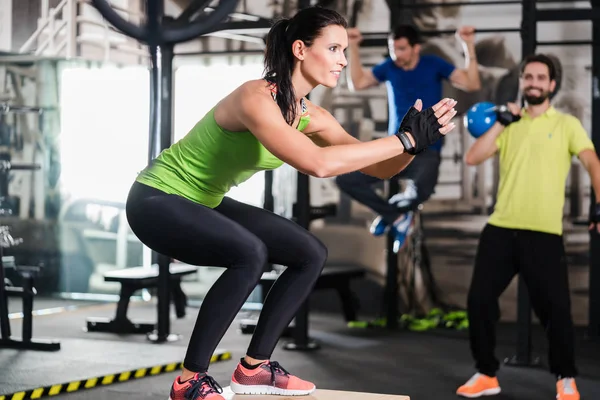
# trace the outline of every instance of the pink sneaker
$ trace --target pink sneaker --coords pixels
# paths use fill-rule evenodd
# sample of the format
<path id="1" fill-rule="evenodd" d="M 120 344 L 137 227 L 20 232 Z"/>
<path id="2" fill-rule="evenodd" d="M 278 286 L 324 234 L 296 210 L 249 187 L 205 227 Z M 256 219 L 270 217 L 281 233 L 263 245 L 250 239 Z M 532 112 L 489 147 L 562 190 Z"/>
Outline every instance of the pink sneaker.
<path id="1" fill-rule="evenodd" d="M 286 371 L 278 362 L 265 361 L 254 369 L 247 369 L 239 363 L 232 376 L 230 389 L 237 394 L 256 394 L 273 395 L 296 396 L 308 395 L 316 389 L 313 383 L 302 380 Z"/>
<path id="2" fill-rule="evenodd" d="M 176 378 L 171 389 L 169 400 L 226 400 L 219 394 L 223 391 L 221 387 L 211 376 L 197 373 L 193 378 L 181 384 L 178 377 Z"/>

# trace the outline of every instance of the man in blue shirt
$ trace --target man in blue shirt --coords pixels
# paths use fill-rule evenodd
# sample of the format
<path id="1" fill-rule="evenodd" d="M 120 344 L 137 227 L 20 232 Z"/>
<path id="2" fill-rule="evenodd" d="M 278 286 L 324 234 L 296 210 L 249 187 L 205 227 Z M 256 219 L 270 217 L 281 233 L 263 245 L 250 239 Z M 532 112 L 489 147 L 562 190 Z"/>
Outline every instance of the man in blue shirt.
<path id="1" fill-rule="evenodd" d="M 388 94 L 389 116 L 388 134 L 395 134 L 404 115 L 417 99 L 422 99 L 424 109 L 432 106 L 442 98 L 442 82 L 447 80 L 456 87 L 465 91 L 478 91 L 481 86 L 475 54 L 473 27 L 462 27 L 457 32 L 457 37 L 462 40 L 466 61 L 466 68 L 460 70 L 437 55 L 420 55 L 422 39 L 418 28 L 408 25 L 400 25 L 394 29 L 388 39 L 390 56 L 371 70 L 365 69 L 360 62 L 359 45 L 363 37 L 357 28 L 348 28 L 350 60 L 351 87 L 359 91 L 385 82 Z M 413 219 L 413 213 L 417 206 L 430 198 L 437 184 L 443 138 L 414 158 L 410 165 L 392 179 L 406 179 L 409 183 L 405 191 L 392 197 L 388 202 L 375 192 L 373 186 L 382 180 L 357 172 L 336 177 L 336 183 L 342 191 L 379 214 L 371 226 L 371 233 L 377 236 L 384 234 L 391 225 L 395 232 L 394 252 L 398 252 L 403 246 Z"/>

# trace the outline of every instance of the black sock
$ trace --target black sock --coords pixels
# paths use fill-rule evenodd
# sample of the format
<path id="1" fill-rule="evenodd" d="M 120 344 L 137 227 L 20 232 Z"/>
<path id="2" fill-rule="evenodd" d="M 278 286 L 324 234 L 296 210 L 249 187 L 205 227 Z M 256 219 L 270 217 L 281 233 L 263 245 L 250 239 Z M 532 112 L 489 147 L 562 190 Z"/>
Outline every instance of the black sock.
<path id="1" fill-rule="evenodd" d="M 242 365 L 244 367 L 248 369 L 256 369 L 259 365 L 263 364 L 261 363 L 254 365 L 250 365 L 250 364 L 246 362 L 244 358 L 243 357 L 240 361 L 240 362 Z"/>
<path id="2" fill-rule="evenodd" d="M 570 378 L 573 379 L 573 377 L 568 376 L 564 376 L 558 375 L 556 377 L 557 381 L 559 381 L 566 378 Z"/>

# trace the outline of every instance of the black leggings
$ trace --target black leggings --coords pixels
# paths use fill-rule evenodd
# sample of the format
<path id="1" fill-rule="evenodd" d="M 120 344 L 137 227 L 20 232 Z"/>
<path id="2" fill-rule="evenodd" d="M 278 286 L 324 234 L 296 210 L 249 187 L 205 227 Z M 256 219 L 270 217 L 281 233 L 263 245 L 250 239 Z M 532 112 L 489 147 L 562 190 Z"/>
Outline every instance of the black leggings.
<path id="1" fill-rule="evenodd" d="M 176 195 L 170 195 L 135 181 L 130 191 L 126 206 L 127 218 L 132 229 L 141 242 L 158 253 L 191 265 L 225 267 L 226 269 L 205 296 L 193 331 L 184 361 L 184 368 L 196 372 L 207 371 L 213 352 L 240 309 L 258 283 L 267 263 L 283 265 L 287 267 L 272 287 L 264 303 L 258 323 L 247 352 L 248 356 L 258 359 L 269 359 L 283 331 L 293 318 L 301 304 L 306 300 L 322 270 L 327 257 L 327 249 L 315 236 L 294 222 L 266 210 L 241 203 L 226 197 L 214 210 Z"/>

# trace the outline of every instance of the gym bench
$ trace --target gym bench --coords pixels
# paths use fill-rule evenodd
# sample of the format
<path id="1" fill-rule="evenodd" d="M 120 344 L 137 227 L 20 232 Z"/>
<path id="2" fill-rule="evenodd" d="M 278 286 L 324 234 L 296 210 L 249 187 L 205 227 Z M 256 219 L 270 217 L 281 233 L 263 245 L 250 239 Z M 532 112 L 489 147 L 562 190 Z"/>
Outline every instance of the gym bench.
<path id="1" fill-rule="evenodd" d="M 9 348 L 23 350 L 54 351 L 60 350 L 61 346 L 57 340 L 51 339 L 37 339 L 32 337 L 33 325 L 33 308 L 34 298 L 37 293 L 34 283 L 34 278 L 40 275 L 42 267 L 36 266 L 19 266 L 14 263 L 14 258 L 10 256 L 0 256 L 0 348 Z M 22 299 L 23 308 L 22 309 L 23 318 L 22 323 L 22 336 L 20 340 L 16 339 L 11 336 L 11 329 L 8 311 L 8 297 L 17 297 Z M 15 268 L 22 279 L 22 287 L 14 286 L 5 280 L 4 268 Z"/>
<path id="2" fill-rule="evenodd" d="M 359 306 L 357 298 L 350 288 L 350 280 L 363 278 L 366 274 L 365 269 L 359 266 L 335 265 L 328 265 L 323 270 L 315 285 L 313 290 L 330 289 L 334 289 L 338 292 L 341 302 L 344 317 L 347 322 L 357 320 L 357 313 Z M 280 275 L 277 271 L 264 272 L 259 283 L 262 289 L 262 297 L 263 304 L 270 289 Z M 256 320 L 252 319 L 245 319 L 241 321 L 240 328 L 242 332 L 246 334 L 253 333 L 256 326 Z M 291 336 L 292 325 L 284 332 L 283 336 Z"/>
<path id="3" fill-rule="evenodd" d="M 87 319 L 87 332 L 105 332 L 121 334 L 146 334 L 155 330 L 155 324 L 147 323 L 136 323 L 129 320 L 127 314 L 131 296 L 139 289 L 157 287 L 159 274 L 158 265 L 153 265 L 149 268 L 143 267 L 135 267 L 113 270 L 104 274 L 104 281 L 121 283 L 121 289 L 115 318 L 113 319 L 91 317 Z M 171 297 L 174 304 L 177 318 L 182 318 L 186 315 L 187 297 L 181 287 L 181 280 L 183 276 L 189 275 L 197 272 L 199 267 L 185 264 L 173 263 L 170 266 L 170 275 Z"/>

